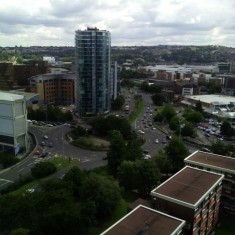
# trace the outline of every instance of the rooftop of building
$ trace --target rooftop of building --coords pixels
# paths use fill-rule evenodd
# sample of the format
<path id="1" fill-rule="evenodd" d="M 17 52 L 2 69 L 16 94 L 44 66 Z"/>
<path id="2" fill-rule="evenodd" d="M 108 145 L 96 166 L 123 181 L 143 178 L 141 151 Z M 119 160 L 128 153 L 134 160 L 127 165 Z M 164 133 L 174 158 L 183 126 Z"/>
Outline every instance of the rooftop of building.
<path id="1" fill-rule="evenodd" d="M 19 90 L 10 90 L 9 92 L 13 94 L 21 95 L 25 97 L 26 101 L 30 100 L 39 95 L 36 93 L 32 93 Z"/>
<path id="2" fill-rule="evenodd" d="M 186 96 L 186 98 L 188 98 L 196 100 L 200 100 L 201 102 L 210 103 L 226 104 L 235 103 L 235 97 L 233 96 L 217 95 L 194 95 L 192 96 Z"/>
<path id="3" fill-rule="evenodd" d="M 214 187 L 223 179 L 223 175 L 205 171 L 190 167 L 186 166 L 166 181 L 156 188 L 151 192 L 152 196 L 156 196 L 163 199 L 167 200 L 192 208 L 196 208 L 207 194 L 209 194 L 209 191 Z"/>
<path id="4" fill-rule="evenodd" d="M 229 172 L 235 174 L 235 158 L 233 158 L 221 155 L 205 152 L 200 151 L 196 151 L 183 160 L 187 163 L 195 163 L 199 165 L 204 166 L 212 167 L 215 169 L 220 170 L 225 172 Z"/>
<path id="5" fill-rule="evenodd" d="M 151 235 L 155 234 L 162 235 L 167 235 L 172 234 L 177 231 L 181 231 L 186 222 L 175 217 L 170 216 L 166 214 L 152 209 L 141 205 L 137 207 L 105 231 L 101 235 L 143 235 L 141 234 L 147 235 Z"/>
<path id="6" fill-rule="evenodd" d="M 24 99 L 24 96 L 22 95 L 10 93 L 8 92 L 0 91 L 0 101 L 13 101 L 11 102 Z"/>

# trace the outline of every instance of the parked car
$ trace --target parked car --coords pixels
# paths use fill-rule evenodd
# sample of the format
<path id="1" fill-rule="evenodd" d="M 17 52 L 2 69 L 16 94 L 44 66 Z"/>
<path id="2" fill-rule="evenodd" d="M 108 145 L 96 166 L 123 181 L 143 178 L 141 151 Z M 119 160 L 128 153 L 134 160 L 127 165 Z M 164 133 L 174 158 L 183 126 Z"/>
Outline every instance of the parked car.
<path id="1" fill-rule="evenodd" d="M 156 138 L 155 143 L 158 144 L 159 142 L 158 138 L 157 140 Z"/>
<path id="2" fill-rule="evenodd" d="M 40 155 L 41 153 L 41 151 L 40 150 L 36 150 L 34 154 L 36 155 Z"/>
<path id="3" fill-rule="evenodd" d="M 48 137 L 49 136 L 45 135 L 44 134 L 43 139 L 48 139 Z"/>

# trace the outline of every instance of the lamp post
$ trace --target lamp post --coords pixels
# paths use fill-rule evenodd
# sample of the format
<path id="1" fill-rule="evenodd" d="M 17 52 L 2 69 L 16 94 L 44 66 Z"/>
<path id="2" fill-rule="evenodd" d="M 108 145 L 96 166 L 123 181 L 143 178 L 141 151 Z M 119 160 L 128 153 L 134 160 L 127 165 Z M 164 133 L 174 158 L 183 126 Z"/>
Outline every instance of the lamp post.
<path id="1" fill-rule="evenodd" d="M 180 122 L 179 123 L 179 129 L 180 127 L 179 132 L 179 139 L 181 136 L 181 129 L 184 128 L 185 124 L 184 124 Z"/>

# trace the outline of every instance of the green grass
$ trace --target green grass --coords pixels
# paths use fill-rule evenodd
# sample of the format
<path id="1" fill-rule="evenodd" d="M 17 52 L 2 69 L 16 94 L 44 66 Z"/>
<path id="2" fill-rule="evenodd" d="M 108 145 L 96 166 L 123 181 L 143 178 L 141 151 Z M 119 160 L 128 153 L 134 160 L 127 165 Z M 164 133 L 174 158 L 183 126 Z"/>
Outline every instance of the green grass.
<path id="1" fill-rule="evenodd" d="M 58 171 L 63 169 L 77 164 L 78 162 L 78 160 L 76 159 L 71 159 L 70 162 L 68 157 L 65 158 L 61 157 L 53 157 L 55 158 L 48 160 L 51 162 L 57 167 Z"/>
<path id="2" fill-rule="evenodd" d="M 139 99 L 135 101 L 135 108 L 134 112 L 132 112 L 130 116 L 128 118 L 129 123 L 133 123 L 138 117 L 142 111 L 144 106 L 143 100 L 141 99 Z"/>
<path id="3" fill-rule="evenodd" d="M 235 216 L 230 215 L 228 216 L 220 216 L 220 226 L 218 226 L 215 230 L 215 234 L 218 235 L 234 235 L 235 233 L 235 228 L 234 224 L 235 220 Z"/>
<path id="4" fill-rule="evenodd" d="M 68 158 L 56 157 L 55 158 L 48 160 L 51 162 L 57 167 L 57 171 L 73 166 L 77 164 L 78 162 L 78 160 L 71 160 L 70 163 Z M 40 179 L 36 180 L 36 179 L 28 183 L 13 191 L 8 194 L 15 195 L 21 195 L 26 192 L 27 189 L 33 188 L 40 183 L 40 182 L 45 180 L 51 177 L 52 176 L 47 176 L 47 177 Z"/>

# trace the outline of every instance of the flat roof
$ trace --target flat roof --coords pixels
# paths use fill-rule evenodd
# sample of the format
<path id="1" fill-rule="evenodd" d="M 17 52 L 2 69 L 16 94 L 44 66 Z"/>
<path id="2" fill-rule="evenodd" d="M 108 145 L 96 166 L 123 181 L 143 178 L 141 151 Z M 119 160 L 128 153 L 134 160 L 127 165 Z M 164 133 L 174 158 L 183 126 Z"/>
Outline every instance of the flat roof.
<path id="1" fill-rule="evenodd" d="M 235 103 L 235 97 L 233 96 L 217 95 L 194 95 L 190 96 L 185 96 L 185 98 L 193 99 L 196 100 L 200 100 L 201 102 L 210 103 L 226 104 L 230 104 L 230 102 L 231 102 Z"/>
<path id="2" fill-rule="evenodd" d="M 223 175 L 202 170 L 187 166 L 186 166 L 166 181 L 152 191 L 151 194 L 154 196 L 162 198 L 173 202 L 179 204 L 192 208 L 196 208 L 201 201 L 217 184 L 217 183 L 223 179 Z"/>
<path id="3" fill-rule="evenodd" d="M 0 101 L 15 101 L 24 99 L 24 96 L 22 95 L 14 94 L 7 92 L 0 91 Z"/>
<path id="4" fill-rule="evenodd" d="M 198 165 L 204 166 L 208 166 L 217 170 L 221 170 L 222 171 L 231 173 L 235 174 L 235 158 L 233 158 L 221 155 L 211 153 L 200 151 L 195 151 L 195 152 L 188 156 L 184 161 L 187 163 L 195 163 Z"/>
<path id="5" fill-rule="evenodd" d="M 184 225 L 185 225 L 185 221 L 175 217 L 166 214 L 141 205 L 133 210 L 101 234 L 102 235 L 143 235 L 141 234 L 148 235 L 155 235 L 153 234 L 162 235 L 168 235 L 176 233 L 177 231 L 181 231 Z"/>

